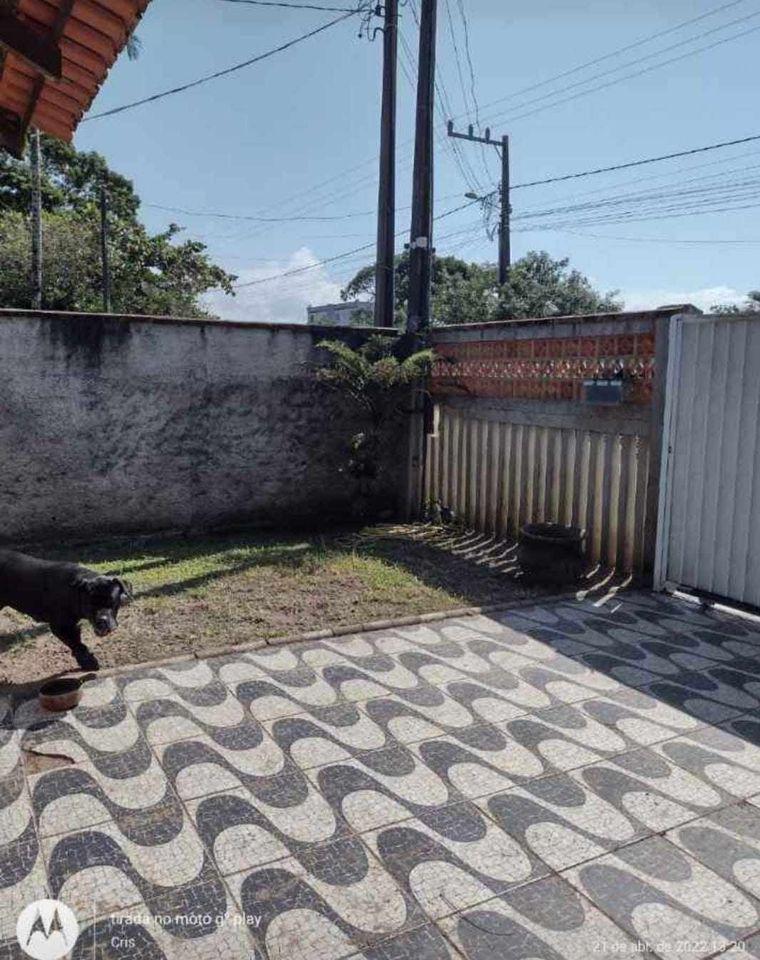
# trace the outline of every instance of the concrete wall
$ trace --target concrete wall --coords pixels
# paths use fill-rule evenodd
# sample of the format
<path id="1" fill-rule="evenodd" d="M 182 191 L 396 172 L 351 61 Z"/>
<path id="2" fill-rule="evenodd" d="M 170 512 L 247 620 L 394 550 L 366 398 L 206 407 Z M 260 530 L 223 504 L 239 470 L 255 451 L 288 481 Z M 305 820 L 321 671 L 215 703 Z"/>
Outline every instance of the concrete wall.
<path id="1" fill-rule="evenodd" d="M 344 443 L 355 426 L 347 407 L 315 381 L 309 366 L 319 359 L 314 345 L 326 336 L 359 343 L 369 332 L 293 325 L 279 326 L 0 310 L 0 538 L 4 543 L 169 529 L 191 529 L 251 523 L 277 527 L 349 517 L 353 488 L 339 471 L 345 460 Z"/>

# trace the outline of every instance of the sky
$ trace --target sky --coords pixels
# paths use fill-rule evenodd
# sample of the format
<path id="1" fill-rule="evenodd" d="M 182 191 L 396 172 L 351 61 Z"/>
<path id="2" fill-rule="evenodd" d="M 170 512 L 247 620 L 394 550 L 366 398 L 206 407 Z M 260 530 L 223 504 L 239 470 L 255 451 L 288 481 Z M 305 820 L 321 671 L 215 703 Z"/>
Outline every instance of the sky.
<path id="1" fill-rule="evenodd" d="M 374 241 L 383 38 L 359 38 L 359 17 L 350 17 L 284 52 L 213 82 L 100 120 L 94 115 L 254 57 L 338 18 L 340 13 L 263 7 L 227 0 L 153 0 L 137 31 L 143 47 L 138 61 L 120 58 L 75 138 L 77 148 L 102 152 L 114 169 L 131 178 L 143 202 L 141 217 L 152 231 L 176 221 L 244 284 L 235 297 L 212 293 L 208 304 L 223 319 L 305 322 L 307 305 L 335 301 L 348 278 L 374 258 L 372 248 L 333 260 Z M 454 153 L 444 123 L 453 114 L 458 127 L 491 125 L 493 137 L 510 134 L 513 185 L 760 134 L 757 112 L 757 60 L 760 41 L 760 4 L 755 0 L 439 0 L 436 214 L 461 205 L 467 192 L 488 193 L 499 183 L 497 150 L 464 143 Z M 602 290 L 618 290 L 628 310 L 689 301 L 706 310 L 716 302 L 739 302 L 748 290 L 759 288 L 760 200 L 755 201 L 760 140 L 745 145 L 564 183 L 513 190 L 513 258 L 535 249 L 567 258 Z M 419 0 L 408 0 L 401 13 L 398 125 L 398 249 L 409 229 Z M 497 244 L 487 236 L 479 204 L 436 222 L 435 250 L 476 261 L 495 261 Z M 352 6 L 351 0 L 320 0 L 326 6 Z M 295 218 L 277 223 L 234 218 Z"/>

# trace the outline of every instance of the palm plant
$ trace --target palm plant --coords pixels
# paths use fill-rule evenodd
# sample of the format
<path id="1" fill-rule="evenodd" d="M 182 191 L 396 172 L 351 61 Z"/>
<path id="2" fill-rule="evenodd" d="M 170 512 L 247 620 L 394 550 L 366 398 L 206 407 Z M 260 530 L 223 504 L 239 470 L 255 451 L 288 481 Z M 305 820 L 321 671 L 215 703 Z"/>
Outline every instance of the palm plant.
<path id="1" fill-rule="evenodd" d="M 384 466 L 389 460 L 390 447 L 398 438 L 398 432 L 392 429 L 408 410 L 412 386 L 429 374 L 433 360 L 433 351 L 428 349 L 419 350 L 405 357 L 394 354 L 395 342 L 385 337 L 373 336 L 356 349 L 339 340 L 325 340 L 317 345 L 329 354 L 329 363 L 317 369 L 317 379 L 347 399 L 365 427 L 349 438 L 346 472 L 358 482 L 357 514 L 363 516 L 376 510 L 383 485 Z"/>

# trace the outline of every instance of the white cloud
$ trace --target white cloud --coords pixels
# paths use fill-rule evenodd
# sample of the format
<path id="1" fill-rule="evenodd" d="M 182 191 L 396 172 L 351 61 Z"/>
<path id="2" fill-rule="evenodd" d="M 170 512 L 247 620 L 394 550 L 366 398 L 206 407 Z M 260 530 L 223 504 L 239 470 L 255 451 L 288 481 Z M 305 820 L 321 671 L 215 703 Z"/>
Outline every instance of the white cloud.
<path id="1" fill-rule="evenodd" d="M 218 290 L 207 295 L 204 300 L 205 306 L 222 319 L 239 321 L 277 323 L 306 323 L 306 306 L 338 301 L 341 286 L 329 278 L 324 267 L 316 267 L 310 270 L 277 280 L 273 280 L 237 290 L 235 297 L 227 296 Z M 319 263 L 319 259 L 310 249 L 304 247 L 297 250 L 286 260 L 231 271 L 238 275 L 237 283 L 259 280 Z"/>
<path id="2" fill-rule="evenodd" d="M 641 291 L 623 290 L 621 294 L 625 304 L 625 309 L 633 311 L 637 310 L 652 309 L 667 305 L 686 304 L 690 303 L 708 313 L 716 304 L 739 304 L 746 301 L 746 293 L 727 286 L 716 286 L 688 291 L 676 291 L 664 289 L 658 289 Z"/>

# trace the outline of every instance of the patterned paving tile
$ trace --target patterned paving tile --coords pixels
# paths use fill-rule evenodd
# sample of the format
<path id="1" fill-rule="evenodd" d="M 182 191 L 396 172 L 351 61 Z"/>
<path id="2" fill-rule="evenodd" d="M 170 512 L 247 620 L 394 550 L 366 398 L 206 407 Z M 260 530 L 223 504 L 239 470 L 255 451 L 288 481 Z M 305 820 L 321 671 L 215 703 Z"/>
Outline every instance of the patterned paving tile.
<path id="1" fill-rule="evenodd" d="M 261 917 L 257 935 L 268 957 L 301 960 L 348 957 L 400 934 L 425 925 L 427 919 L 416 904 L 398 886 L 357 838 L 346 838 L 261 868 L 227 877 L 227 881 L 243 915 Z"/>
<path id="2" fill-rule="evenodd" d="M 66 766 L 27 778 L 40 838 L 68 832 L 124 816 L 139 810 L 148 814 L 155 808 L 162 807 L 173 799 L 171 788 L 155 757 L 145 743 L 138 743 L 135 747 L 124 753 L 73 766 Z"/>
<path id="3" fill-rule="evenodd" d="M 752 698 L 731 689 L 722 688 L 706 679 L 699 690 L 692 686 L 684 685 L 668 680 L 661 680 L 643 687 L 642 692 L 673 706 L 696 719 L 712 724 L 717 724 L 747 712 L 753 708 Z"/>
<path id="4" fill-rule="evenodd" d="M 169 697 L 142 701 L 130 704 L 147 741 L 153 745 L 162 744 L 206 734 L 214 737 L 219 732 L 254 724 L 239 701 L 235 699 L 222 684 L 217 687 L 208 686 L 204 692 L 212 690 L 220 695 L 216 702 L 209 702 L 210 697 L 202 704 L 188 702 L 184 697 Z"/>
<path id="5" fill-rule="evenodd" d="M 461 956 L 444 936 L 437 927 L 431 924 L 411 930 L 401 935 L 379 943 L 352 956 L 356 959 L 371 960 L 461 960 Z"/>
<path id="6" fill-rule="evenodd" d="M 554 768 L 535 750 L 531 750 L 507 734 L 502 726 L 482 725 L 472 729 L 466 743 L 450 735 L 409 744 L 409 749 L 456 794 L 470 799 L 489 794 L 552 772 Z"/>
<path id="7" fill-rule="evenodd" d="M 0 846 L 0 943 L 15 937 L 16 923 L 20 912 L 29 903 L 48 896 L 48 884 L 43 859 L 33 827 L 30 823 L 18 841 Z"/>
<path id="8" fill-rule="evenodd" d="M 540 708 L 558 705 L 561 701 L 550 693 L 546 693 L 521 679 L 515 678 L 513 689 L 509 690 L 471 681 L 456 681 L 443 685 L 439 690 L 444 691 L 450 701 L 454 701 L 470 712 L 470 723 L 498 723 Z"/>
<path id="9" fill-rule="evenodd" d="M 657 955 L 669 960 L 688 954 L 692 957 L 707 957 L 760 928 L 760 903 L 662 837 L 652 837 L 567 871 L 562 874 L 597 906 L 632 936 L 650 944 Z"/>
<path id="10" fill-rule="evenodd" d="M 315 792 L 309 791 L 302 802 L 287 806 L 281 806 L 279 796 L 272 797 L 269 802 L 243 787 L 232 790 L 187 801 L 187 808 L 207 849 L 212 852 L 220 873 L 226 875 L 275 861 L 337 838 L 346 832 L 342 820 L 331 815 L 329 808 Z"/>
<path id="11" fill-rule="evenodd" d="M 387 732 L 354 704 L 347 704 L 333 708 L 329 715 L 329 721 L 305 715 L 264 721 L 263 726 L 271 737 L 296 764 L 304 769 L 350 758 L 366 752 L 393 745 L 394 742 Z"/>
<path id="12" fill-rule="evenodd" d="M 594 698 L 577 705 L 578 711 L 596 721 L 610 727 L 640 746 L 648 746 L 700 728 L 704 722 L 644 692 L 630 689 L 625 689 L 603 698 Z"/>
<path id="13" fill-rule="evenodd" d="M 387 749 L 373 752 L 352 760 L 309 770 L 307 775 L 330 804 L 336 816 L 344 818 L 352 829 L 359 833 L 387 824 L 416 816 L 426 820 L 438 808 L 463 800 L 462 795 L 443 780 L 408 748 L 398 745 Z"/>
<path id="14" fill-rule="evenodd" d="M 525 786 L 482 799 L 478 805 L 519 843 L 554 870 L 561 870 L 590 859 L 647 835 L 650 831 L 634 818 L 625 813 L 577 780 L 567 775 L 559 775 L 532 782 Z"/>
<path id="15" fill-rule="evenodd" d="M 32 809 L 25 780 L 23 768 L 19 765 L 9 776 L 0 779 L 0 849 L 21 839 L 33 819 Z"/>
<path id="16" fill-rule="evenodd" d="M 363 839 L 400 886 L 416 900 L 429 917 L 439 918 L 477 904 L 514 886 L 546 874 L 548 870 L 542 863 L 471 803 L 466 802 L 435 810 L 423 819 L 406 820 L 363 835 Z"/>
<path id="17" fill-rule="evenodd" d="M 81 916 L 100 916 L 145 901 L 160 902 L 173 896 L 177 890 L 193 885 L 215 885 L 218 890 L 217 900 L 223 899 L 223 888 L 213 865 L 189 819 L 177 804 L 147 814 L 143 812 L 68 834 L 43 840 L 42 847 L 53 896 L 63 900 Z"/>
<path id="18" fill-rule="evenodd" d="M 668 741 L 656 746 L 654 750 L 672 762 L 700 777 L 728 798 L 747 797 L 760 791 L 760 748 L 728 729 L 712 727 L 707 727 L 683 737 Z"/>
<path id="19" fill-rule="evenodd" d="M 726 801 L 725 795 L 714 790 L 688 772 L 667 762 L 649 750 L 640 750 L 605 763 L 590 765 L 569 775 L 545 778 L 479 801 L 479 805 L 509 832 L 554 869 L 561 870 L 675 825 L 696 819 L 701 811 L 713 809 Z"/>
<path id="20" fill-rule="evenodd" d="M 673 830 L 666 835 L 668 839 L 728 881 L 746 890 L 760 899 L 760 809 L 750 804 L 741 803 L 726 808 Z"/>
<path id="21" fill-rule="evenodd" d="M 627 594 L 601 603 L 561 601 L 508 612 L 149 668 L 86 684 L 81 706 L 66 716 L 44 713 L 33 700 L 0 694 L 0 960 L 19 957 L 13 929 L 20 908 L 42 895 L 60 896 L 87 917 L 74 956 L 149 960 L 365 958 L 369 960 L 545 960 L 647 954 L 648 942 L 659 957 L 760 955 L 760 631 L 743 621 L 644 594 Z M 52 768 L 42 771 L 30 751 L 46 753 Z"/>
<path id="22" fill-rule="evenodd" d="M 206 687 L 213 684 L 216 678 L 208 662 L 190 660 L 185 663 L 179 663 L 164 667 L 150 667 L 128 673 L 115 678 L 123 700 L 131 702 L 149 699 L 156 699 L 185 694 L 201 694 Z"/>
<path id="23" fill-rule="evenodd" d="M 561 879 L 555 876 L 525 885 L 439 921 L 440 927 L 469 960 L 588 960 L 593 957 L 640 957 L 645 960 L 648 956 L 635 941 Z"/>
<path id="24" fill-rule="evenodd" d="M 31 749 L 68 756 L 77 763 L 125 751 L 135 746 L 142 739 L 137 723 L 125 704 L 119 700 L 100 706 L 81 705 L 65 715 L 50 713 L 40 708 L 36 700 L 29 700 L 19 705 L 14 713 L 13 722 L 20 735 L 19 743 L 22 750 Z"/>
<path id="25" fill-rule="evenodd" d="M 608 756 L 622 753 L 633 746 L 632 742 L 610 729 L 570 707 L 560 707 L 535 713 L 500 725 L 510 737 L 537 756 L 554 770 L 568 770 L 588 764 Z"/>
<path id="26" fill-rule="evenodd" d="M 653 749 L 643 748 L 573 771 L 572 777 L 626 815 L 634 818 L 653 832 L 658 832 L 697 817 L 730 801 L 729 796 L 689 771 L 667 760 Z"/>

